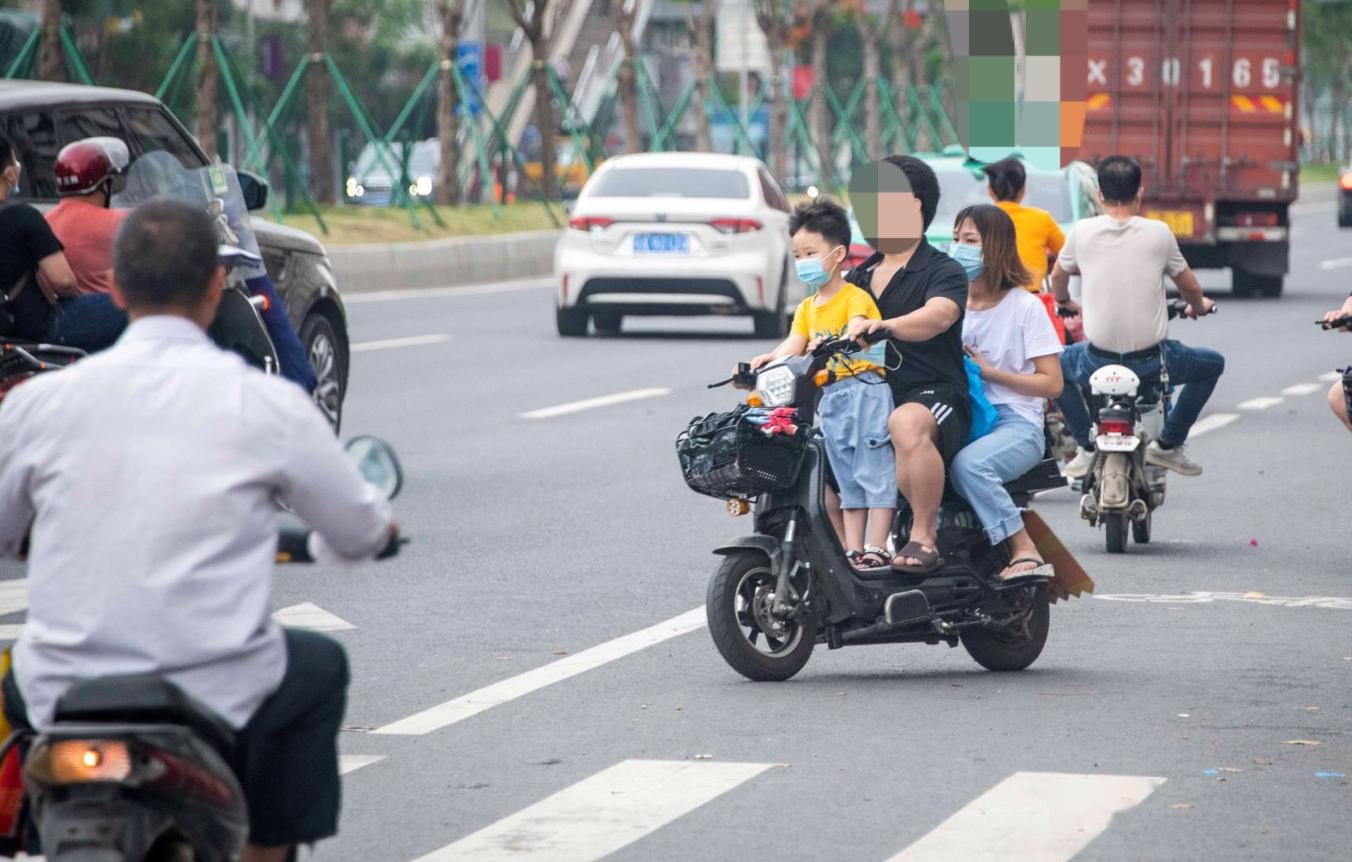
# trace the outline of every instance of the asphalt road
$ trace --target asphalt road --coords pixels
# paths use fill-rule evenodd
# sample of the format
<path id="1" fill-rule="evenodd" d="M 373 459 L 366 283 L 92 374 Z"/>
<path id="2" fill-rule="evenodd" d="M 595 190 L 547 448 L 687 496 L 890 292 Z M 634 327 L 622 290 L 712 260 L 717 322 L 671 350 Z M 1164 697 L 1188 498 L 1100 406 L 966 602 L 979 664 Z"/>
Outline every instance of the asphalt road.
<path id="1" fill-rule="evenodd" d="M 1207 470 L 1201 479 L 1173 478 L 1150 545 L 1110 558 L 1067 490 L 1039 497 L 1035 505 L 1098 582 L 1096 595 L 1054 606 L 1047 650 L 1028 672 L 1001 675 L 983 671 L 961 650 L 919 645 L 818 650 L 804 671 L 786 684 L 750 684 L 723 665 L 697 612 L 716 561 L 709 550 L 751 528 L 682 484 L 671 443 L 689 417 L 730 407 L 732 396 L 703 386 L 762 348 L 745 321 L 632 321 L 620 337 L 561 340 L 554 333 L 550 295 L 543 283 L 360 298 L 349 305 L 355 357 L 344 432 L 380 434 L 399 449 L 408 477 L 396 509 L 412 542 L 398 560 L 351 570 L 290 567 L 277 572 L 277 608 L 303 605 L 349 649 L 354 676 L 342 745 L 348 769 L 341 836 L 318 847 L 315 860 L 507 859 L 742 860 L 746 858 L 1036 860 L 1348 859 L 1352 854 L 1352 587 L 1346 540 L 1348 434 L 1328 414 L 1319 377 L 1352 358 L 1352 340 L 1310 325 L 1352 290 L 1352 233 L 1337 233 L 1330 205 L 1303 207 L 1294 231 L 1294 271 L 1281 300 L 1237 301 L 1218 288 L 1219 316 L 1174 324 L 1175 337 L 1222 350 L 1229 365 L 1206 413 L 1219 416 L 1191 448 Z"/>

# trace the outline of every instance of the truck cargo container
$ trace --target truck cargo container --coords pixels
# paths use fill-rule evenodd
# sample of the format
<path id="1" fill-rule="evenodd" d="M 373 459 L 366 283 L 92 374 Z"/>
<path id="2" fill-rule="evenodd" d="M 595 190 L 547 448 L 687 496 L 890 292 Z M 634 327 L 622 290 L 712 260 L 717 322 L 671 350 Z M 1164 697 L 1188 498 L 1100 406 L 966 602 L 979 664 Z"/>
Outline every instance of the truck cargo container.
<path id="1" fill-rule="evenodd" d="M 1297 198 L 1299 187 L 1299 55 L 1303 21 L 1299 0 L 1095 0 L 1089 3 L 1088 83 L 1084 140 L 1078 157 L 1094 163 L 1113 153 L 1135 156 L 1143 166 L 1145 191 L 1143 215 L 1165 221 L 1175 233 L 1192 268 L 1231 268 L 1234 294 L 1280 296 L 1289 256 L 1289 205 Z"/>

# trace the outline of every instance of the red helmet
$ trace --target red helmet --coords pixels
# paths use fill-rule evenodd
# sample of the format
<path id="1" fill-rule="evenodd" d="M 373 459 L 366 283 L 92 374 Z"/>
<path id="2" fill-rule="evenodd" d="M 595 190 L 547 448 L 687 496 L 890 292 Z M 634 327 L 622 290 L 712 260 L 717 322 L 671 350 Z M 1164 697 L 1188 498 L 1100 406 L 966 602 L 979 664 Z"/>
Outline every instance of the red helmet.
<path id="1" fill-rule="evenodd" d="M 101 185 L 126 168 L 129 160 L 128 148 L 120 139 L 107 137 L 85 139 L 66 145 L 58 154 L 54 167 L 58 195 L 63 196 L 88 194 L 98 190 Z"/>

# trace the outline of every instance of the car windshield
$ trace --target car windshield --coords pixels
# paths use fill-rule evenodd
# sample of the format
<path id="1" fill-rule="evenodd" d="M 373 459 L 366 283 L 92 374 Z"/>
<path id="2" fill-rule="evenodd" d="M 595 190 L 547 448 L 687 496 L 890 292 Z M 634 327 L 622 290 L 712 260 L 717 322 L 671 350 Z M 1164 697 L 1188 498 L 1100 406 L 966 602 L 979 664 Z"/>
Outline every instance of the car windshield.
<path id="1" fill-rule="evenodd" d="M 405 149 L 404 144 L 394 144 L 381 148 L 382 162 L 375 144 L 368 143 L 362 150 L 357 160 L 355 174 L 360 179 L 372 176 L 384 176 L 388 174 L 388 168 L 397 171 L 401 170 L 401 162 Z M 437 141 L 431 140 L 415 143 L 409 155 L 408 175 L 412 178 L 436 174 Z"/>
<path id="2" fill-rule="evenodd" d="M 750 186 L 746 177 L 739 171 L 727 169 L 652 167 L 648 168 L 618 168 L 601 175 L 588 193 L 594 197 L 668 197 L 691 198 L 744 199 L 750 197 Z"/>
<path id="3" fill-rule="evenodd" d="M 970 205 L 991 203 L 984 175 L 975 175 L 967 169 L 945 169 L 936 171 L 939 180 L 941 197 L 931 230 L 950 228 L 958 212 Z M 1026 186 L 1027 192 L 1023 205 L 1047 210 L 1056 222 L 1063 224 L 1072 220 L 1069 194 L 1069 183 L 1064 174 L 1045 174 L 1029 173 Z"/>

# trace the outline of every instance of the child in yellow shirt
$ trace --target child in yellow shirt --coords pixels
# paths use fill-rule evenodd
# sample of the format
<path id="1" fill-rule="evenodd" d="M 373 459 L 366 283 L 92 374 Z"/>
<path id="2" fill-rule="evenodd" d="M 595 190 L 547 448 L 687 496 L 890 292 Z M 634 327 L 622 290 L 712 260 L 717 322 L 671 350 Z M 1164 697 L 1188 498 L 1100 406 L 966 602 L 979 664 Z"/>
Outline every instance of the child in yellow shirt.
<path id="1" fill-rule="evenodd" d="M 886 423 L 893 408 L 891 389 L 883 382 L 884 342 L 868 350 L 832 361 L 837 381 L 824 388 L 818 410 L 829 463 L 837 483 L 844 516 L 844 544 L 857 569 L 887 568 L 891 560 L 885 549 L 892 522 L 897 496 L 894 456 Z M 801 356 L 821 342 L 840 338 L 854 318 L 881 319 L 876 303 L 868 292 L 843 280 L 843 269 L 851 234 L 847 212 L 833 201 L 822 199 L 797 207 L 789 222 L 798 277 L 807 285 L 810 294 L 796 310 L 790 335 L 775 350 L 752 359 L 754 369 L 784 356 Z"/>

